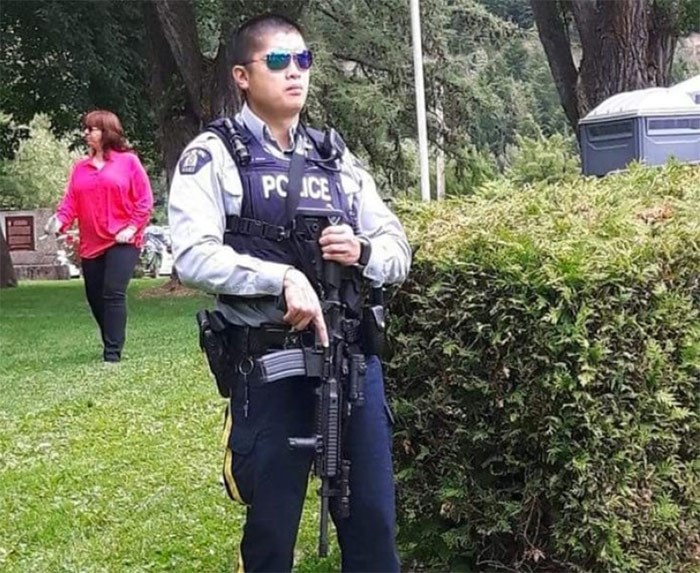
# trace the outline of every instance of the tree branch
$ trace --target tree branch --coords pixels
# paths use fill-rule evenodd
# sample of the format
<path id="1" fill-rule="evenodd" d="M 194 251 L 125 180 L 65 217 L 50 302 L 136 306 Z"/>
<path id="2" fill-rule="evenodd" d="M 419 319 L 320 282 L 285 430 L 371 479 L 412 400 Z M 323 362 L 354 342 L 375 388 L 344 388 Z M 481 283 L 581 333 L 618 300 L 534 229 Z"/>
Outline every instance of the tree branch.
<path id="1" fill-rule="evenodd" d="M 671 67 L 675 52 L 678 35 L 680 31 L 680 7 L 678 3 L 662 3 L 654 2 L 651 6 L 651 12 L 648 22 L 649 41 L 647 51 L 647 71 L 649 79 L 653 85 L 664 86 L 670 84 Z"/>
<path id="2" fill-rule="evenodd" d="M 326 10 L 322 5 L 316 6 L 316 10 L 333 21 L 342 26 L 348 28 L 348 22 L 344 22 L 339 19 L 337 14 L 332 13 L 330 10 Z"/>
<path id="3" fill-rule="evenodd" d="M 599 39 L 596 30 L 596 24 L 598 20 L 596 17 L 597 7 L 597 0 L 570 0 L 571 9 L 582 46 L 584 52 L 589 51 L 593 48 L 592 43 Z"/>
<path id="4" fill-rule="evenodd" d="M 559 2 L 550 0 L 531 0 L 531 4 L 540 39 L 544 48 L 557 89 L 567 118 L 575 133 L 578 133 L 579 108 L 576 87 L 578 79 L 578 71 L 574 63 L 564 21 L 561 15 Z"/>
<path id="5" fill-rule="evenodd" d="M 194 8 L 190 0 L 159 0 L 154 3 L 163 34 L 166 39 L 185 84 L 191 108 L 201 120 L 203 115 L 201 96 L 203 57 L 200 50 Z"/>
<path id="6" fill-rule="evenodd" d="M 357 63 L 364 69 L 369 69 L 381 71 L 386 73 L 390 73 L 390 69 L 386 67 L 378 65 L 374 62 L 370 62 L 361 58 L 355 56 L 351 56 L 347 54 L 342 54 L 337 52 L 333 52 L 333 57 L 338 59 Z"/>
<path id="7" fill-rule="evenodd" d="M 229 55 L 232 49 L 231 43 L 228 39 L 231 34 L 222 34 L 217 55 L 210 69 L 210 107 L 207 111 L 207 120 L 219 117 L 231 116 L 241 108 L 241 98 L 231 74 L 231 59 Z"/>
<path id="8" fill-rule="evenodd" d="M 148 78 L 150 95 L 158 125 L 157 137 L 164 157 L 167 177 L 169 182 L 183 147 L 199 130 L 200 117 L 195 114 L 184 90 L 180 89 L 181 76 L 169 45 L 163 31 L 157 12 L 155 2 L 142 2 L 145 26 L 150 73 Z"/>

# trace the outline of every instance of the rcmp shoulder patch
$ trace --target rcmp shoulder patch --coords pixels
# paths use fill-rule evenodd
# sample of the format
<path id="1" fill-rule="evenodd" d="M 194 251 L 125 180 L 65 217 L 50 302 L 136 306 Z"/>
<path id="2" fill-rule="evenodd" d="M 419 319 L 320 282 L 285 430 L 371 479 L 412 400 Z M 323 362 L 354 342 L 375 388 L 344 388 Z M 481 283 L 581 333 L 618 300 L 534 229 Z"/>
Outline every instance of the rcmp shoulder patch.
<path id="1" fill-rule="evenodd" d="M 179 162 L 178 166 L 180 174 L 196 174 L 201 168 L 212 160 L 210 152 L 205 149 L 197 147 L 193 147 L 185 151 Z"/>

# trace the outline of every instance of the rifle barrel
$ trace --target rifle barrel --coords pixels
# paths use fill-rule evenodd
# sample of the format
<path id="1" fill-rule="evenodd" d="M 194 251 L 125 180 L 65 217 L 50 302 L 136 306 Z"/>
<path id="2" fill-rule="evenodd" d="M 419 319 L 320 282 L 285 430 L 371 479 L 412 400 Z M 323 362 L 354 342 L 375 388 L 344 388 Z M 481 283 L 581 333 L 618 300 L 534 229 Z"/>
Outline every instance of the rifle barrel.
<path id="1" fill-rule="evenodd" d="M 321 498 L 320 525 L 319 523 L 320 530 L 319 535 L 319 557 L 326 557 L 328 554 L 328 533 L 329 511 L 329 499 L 326 495 L 322 495 Z"/>

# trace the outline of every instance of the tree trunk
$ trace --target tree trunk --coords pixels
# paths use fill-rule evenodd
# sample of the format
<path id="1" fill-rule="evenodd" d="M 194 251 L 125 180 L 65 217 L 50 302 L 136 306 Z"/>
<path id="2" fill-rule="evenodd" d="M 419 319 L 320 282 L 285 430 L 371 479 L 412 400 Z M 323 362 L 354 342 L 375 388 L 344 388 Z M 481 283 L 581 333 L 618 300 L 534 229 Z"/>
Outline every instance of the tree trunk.
<path id="1" fill-rule="evenodd" d="M 435 113 L 438 129 L 436 156 L 436 200 L 441 201 L 445 199 L 445 154 L 444 150 L 445 140 L 445 127 L 443 107 L 444 95 L 444 91 L 443 86 L 439 85 L 436 89 L 435 98 Z"/>
<path id="2" fill-rule="evenodd" d="M 164 158 L 168 187 L 183 148 L 200 132 L 204 124 L 215 117 L 233 114 L 241 105 L 231 76 L 229 59 L 231 34 L 234 18 L 225 18 L 217 57 L 213 60 L 206 59 L 201 53 L 196 25 L 194 6 L 190 0 L 162 0 L 157 2 L 145 1 L 142 5 L 148 41 L 148 52 L 150 72 L 149 89 L 158 124 L 158 139 Z M 173 291 L 181 284 L 174 266 L 166 289 Z M 230 17 L 231 6 L 225 3 L 221 9 Z"/>
<path id="3" fill-rule="evenodd" d="M 656 86 L 668 85 L 679 28 L 679 2 L 662 3 L 650 0 L 531 0 L 535 21 L 565 113 L 574 131 L 578 133 L 578 120 L 607 98 L 618 93 Z M 568 9 L 572 16 L 581 44 L 582 57 L 578 70 L 573 61 L 571 42 L 564 15 Z"/>
<path id="4" fill-rule="evenodd" d="M 152 9 L 155 13 L 159 27 L 161 38 L 165 39 L 169 48 L 171 58 L 175 63 L 180 76 L 184 83 L 186 91 L 186 98 L 193 115 L 202 120 L 202 79 L 203 57 L 200 50 L 194 7 L 190 0 L 160 0 L 152 3 Z"/>
<path id="5" fill-rule="evenodd" d="M 188 142 L 199 133 L 204 125 L 213 118 L 232 115 L 240 108 L 241 100 L 231 74 L 230 57 L 233 26 L 243 15 L 262 12 L 263 7 L 244 0 L 222 2 L 222 30 L 217 57 L 213 60 L 204 57 L 200 49 L 193 3 L 189 0 L 144 1 L 142 5 L 146 29 L 150 72 L 149 88 L 158 126 L 158 139 L 164 156 L 168 187 L 181 153 Z M 264 4 L 273 5 L 294 19 L 300 15 L 309 0 L 274 0 Z M 180 283 L 175 267 L 165 288 L 170 291 L 176 290 Z"/>
<path id="6" fill-rule="evenodd" d="M 572 56 L 570 43 L 564 18 L 562 16 L 562 8 L 558 2 L 550 0 L 532 0 L 531 2 L 539 36 L 549 63 L 551 71 L 566 117 L 576 133 L 579 117 L 577 90 L 578 73 Z"/>
<path id="7" fill-rule="evenodd" d="M 17 286 L 17 281 L 12 260 L 10 254 L 9 248 L 3 232 L 0 229 L 0 288 L 14 287 Z"/>
<path id="8" fill-rule="evenodd" d="M 649 42 L 647 48 L 648 76 L 653 80 L 654 85 L 665 86 L 670 85 L 671 75 L 671 69 L 678 39 L 680 23 L 680 10 L 677 3 L 659 3 L 655 2 L 652 6 L 649 22 Z"/>
<path id="9" fill-rule="evenodd" d="M 164 157 L 168 186 L 183 147 L 200 131 L 201 117 L 197 112 L 201 110 L 201 103 L 198 98 L 197 104 L 193 106 L 189 96 L 193 88 L 182 90 L 184 81 L 163 30 L 159 13 L 167 9 L 170 3 L 164 7 L 154 1 L 142 3 L 148 40 L 148 52 L 150 72 L 149 88 L 158 126 L 158 139 Z M 171 27 L 182 21 L 175 18 L 165 19 L 171 28 L 170 33 L 174 33 Z M 189 76 L 200 77 L 195 72 L 189 71 Z M 197 46 L 197 55 L 201 54 Z"/>
<path id="10" fill-rule="evenodd" d="M 148 40 L 148 49 L 151 74 L 149 88 L 159 127 L 158 138 L 164 155 L 168 184 L 184 146 L 213 118 L 234 114 L 240 108 L 241 100 L 231 76 L 230 54 L 233 27 L 244 17 L 274 9 L 297 20 L 309 0 L 268 0 L 264 2 L 252 2 L 248 0 L 229 1 L 222 3 L 220 16 L 222 24 L 221 37 L 216 59 L 208 59 L 201 52 L 196 24 L 195 6 L 191 0 L 144 1 L 142 5 Z"/>
<path id="11" fill-rule="evenodd" d="M 578 29 L 583 51 L 579 72 L 582 89 L 578 107 L 581 116 L 612 95 L 626 91 L 652 86 L 647 75 L 647 48 L 649 37 L 647 25 L 646 0 L 627 0 L 623 2 L 598 2 L 594 13 L 587 10 L 584 18 L 579 12 L 582 2 L 573 4 Z"/>
<path id="12" fill-rule="evenodd" d="M 208 66 L 208 83 L 210 95 L 206 111 L 207 120 L 234 115 L 241 107 L 242 101 L 238 90 L 235 86 L 232 75 L 229 55 L 231 51 L 230 33 L 223 34 L 220 42 L 216 58 L 212 64 Z"/>
<path id="13" fill-rule="evenodd" d="M 162 288 L 168 291 L 172 291 L 178 288 L 181 284 L 177 270 L 173 264 L 171 271 L 169 279 L 167 283 Z"/>

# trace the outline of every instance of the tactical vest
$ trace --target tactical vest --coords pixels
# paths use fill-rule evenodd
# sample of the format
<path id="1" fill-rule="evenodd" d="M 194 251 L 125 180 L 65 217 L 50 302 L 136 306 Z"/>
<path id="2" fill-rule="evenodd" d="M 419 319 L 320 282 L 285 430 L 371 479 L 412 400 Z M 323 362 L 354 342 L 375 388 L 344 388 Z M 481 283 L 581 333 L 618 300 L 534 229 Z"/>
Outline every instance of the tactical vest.
<path id="1" fill-rule="evenodd" d="M 236 163 L 243 190 L 240 215 L 227 215 L 223 242 L 239 253 L 246 254 L 265 260 L 294 266 L 309 275 L 308 271 L 308 254 L 302 254 L 292 242 L 292 225 L 287 212 L 287 189 L 290 173 L 290 161 L 279 158 L 265 151 L 262 145 L 247 128 L 226 118 L 217 120 L 208 125 L 207 129 L 220 137 Z M 310 144 L 304 160 L 302 183 L 298 201 L 298 209 L 334 209 L 342 212 L 342 222 L 357 230 L 357 215 L 342 187 L 340 165 L 344 144 L 334 131 L 325 133 L 299 125 Z M 357 268 L 347 267 L 343 298 L 353 314 L 360 315 L 360 276 Z"/>

